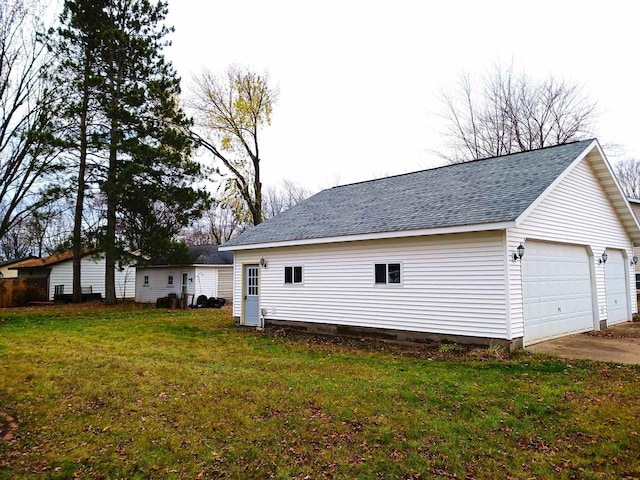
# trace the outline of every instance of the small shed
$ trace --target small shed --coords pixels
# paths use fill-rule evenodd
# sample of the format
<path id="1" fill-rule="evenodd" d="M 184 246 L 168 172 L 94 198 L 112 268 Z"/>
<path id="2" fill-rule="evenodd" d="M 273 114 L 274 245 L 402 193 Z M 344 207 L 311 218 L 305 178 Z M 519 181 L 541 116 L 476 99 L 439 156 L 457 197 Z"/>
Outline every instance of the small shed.
<path id="1" fill-rule="evenodd" d="M 201 294 L 207 297 L 224 298 L 230 303 L 232 299 L 233 273 L 233 252 L 220 252 L 215 244 L 188 246 L 189 262 L 181 265 L 168 264 L 161 259 L 137 263 L 135 297 L 137 302 L 146 303 L 155 303 L 157 299 L 173 294 L 179 297 L 185 292 L 194 302 Z"/>

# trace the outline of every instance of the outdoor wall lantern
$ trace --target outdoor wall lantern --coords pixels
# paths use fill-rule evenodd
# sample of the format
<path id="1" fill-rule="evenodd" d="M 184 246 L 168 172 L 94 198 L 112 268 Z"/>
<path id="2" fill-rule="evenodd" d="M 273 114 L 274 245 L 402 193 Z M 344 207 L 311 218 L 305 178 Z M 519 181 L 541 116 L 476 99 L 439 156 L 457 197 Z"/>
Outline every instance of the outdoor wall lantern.
<path id="1" fill-rule="evenodd" d="M 264 258 L 264 257 L 260 259 L 260 266 L 266 269 L 267 267 L 267 262 Z"/>
<path id="2" fill-rule="evenodd" d="M 602 264 L 606 263 L 608 256 L 605 249 L 602 254 L 599 260 L 599 263 Z"/>
<path id="3" fill-rule="evenodd" d="M 525 248 L 521 242 L 520 244 L 517 248 L 515 253 L 513 253 L 513 260 L 516 261 L 520 259 L 524 256 Z"/>
<path id="4" fill-rule="evenodd" d="M 630 261 L 630 266 L 632 266 L 636 265 L 638 261 L 638 257 L 634 255 Z"/>

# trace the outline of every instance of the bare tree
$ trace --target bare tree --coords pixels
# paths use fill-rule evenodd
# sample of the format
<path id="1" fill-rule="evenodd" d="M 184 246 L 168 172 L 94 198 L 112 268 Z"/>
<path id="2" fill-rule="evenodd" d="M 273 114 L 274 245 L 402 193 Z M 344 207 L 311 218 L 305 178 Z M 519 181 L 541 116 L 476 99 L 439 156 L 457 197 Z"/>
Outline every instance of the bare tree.
<path id="1" fill-rule="evenodd" d="M 283 180 L 281 186 L 276 188 L 272 187 L 265 189 L 263 200 L 263 210 L 265 218 L 270 218 L 286 210 L 299 203 L 311 195 L 309 190 L 289 180 Z"/>
<path id="2" fill-rule="evenodd" d="M 625 159 L 614 165 L 614 172 L 627 198 L 640 199 L 640 160 L 636 159 Z"/>
<path id="3" fill-rule="evenodd" d="M 47 203 L 54 200 L 61 189 L 51 187 L 49 180 L 61 167 L 57 160 L 58 150 L 51 146 L 51 117 L 52 93 L 48 90 L 47 69 L 48 56 L 46 45 L 39 41 L 37 33 L 39 27 L 36 16 L 38 3 L 24 0 L 6 0 L 0 4 L 0 239 L 32 212 Z"/>
<path id="4" fill-rule="evenodd" d="M 511 67 L 504 69 L 497 64 L 488 75 L 480 79 L 479 85 L 467 74 L 462 75 L 457 86 L 452 90 L 442 90 L 441 97 L 444 107 L 442 116 L 448 140 L 447 152 L 442 155 L 452 163 L 508 154 L 561 144 L 584 138 L 589 135 L 596 115 L 596 105 L 588 100 L 579 85 L 552 76 L 542 81 L 535 80 L 524 73 L 516 74 Z"/>
<path id="5" fill-rule="evenodd" d="M 245 230 L 247 225 L 238 221 L 238 216 L 233 209 L 221 203 L 217 203 L 204 213 L 201 219 L 190 226 L 183 229 L 179 237 L 181 241 L 189 245 L 195 245 L 212 244 L 219 245 L 224 243 Z"/>
<path id="6" fill-rule="evenodd" d="M 229 175 L 225 184 L 226 199 L 233 197 L 240 197 L 245 204 L 249 214 L 247 219 L 254 225 L 261 223 L 264 218 L 262 210 L 262 192 L 259 138 L 261 128 L 270 123 L 273 106 L 277 100 L 278 93 L 276 89 L 270 86 L 268 74 L 258 74 L 232 65 L 224 77 L 217 76 L 207 70 L 194 79 L 193 99 L 187 103 L 194 111 L 197 130 L 194 134 L 199 145 L 212 154 L 216 160 L 221 161 Z"/>
<path id="7" fill-rule="evenodd" d="M 13 226 L 0 240 L 0 258 L 14 258 L 27 255 L 33 255 L 40 257 L 50 255 L 62 249 L 67 250 L 71 244 L 73 225 L 72 205 L 68 203 L 67 199 L 62 199 L 56 202 L 48 204 L 30 213 Z"/>
<path id="8" fill-rule="evenodd" d="M 13 226 L 13 228 L 0 238 L 0 258 L 6 260 L 22 258 L 32 254 L 33 250 L 30 235 L 26 221 L 23 220 Z"/>

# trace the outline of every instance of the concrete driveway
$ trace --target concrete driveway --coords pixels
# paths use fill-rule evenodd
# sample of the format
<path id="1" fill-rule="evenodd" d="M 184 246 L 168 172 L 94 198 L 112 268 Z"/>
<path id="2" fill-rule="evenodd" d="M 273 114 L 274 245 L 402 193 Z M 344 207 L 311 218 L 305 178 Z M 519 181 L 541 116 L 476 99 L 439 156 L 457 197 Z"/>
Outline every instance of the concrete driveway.
<path id="1" fill-rule="evenodd" d="M 581 359 L 632 364 L 640 364 L 640 322 L 627 322 L 615 325 L 605 330 L 573 335 L 543 342 L 526 347 L 526 350 L 537 353 L 541 353 L 564 358 Z"/>

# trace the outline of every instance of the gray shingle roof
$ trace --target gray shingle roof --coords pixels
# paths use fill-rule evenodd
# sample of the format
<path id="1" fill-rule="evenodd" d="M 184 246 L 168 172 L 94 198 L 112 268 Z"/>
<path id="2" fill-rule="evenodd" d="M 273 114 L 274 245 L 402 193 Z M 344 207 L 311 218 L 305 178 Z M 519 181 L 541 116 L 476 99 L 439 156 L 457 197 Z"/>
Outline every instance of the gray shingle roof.
<path id="1" fill-rule="evenodd" d="M 206 244 L 204 245 L 188 246 L 189 263 L 185 265 L 232 265 L 234 262 L 234 254 L 231 252 L 223 251 L 219 251 L 218 246 L 211 244 Z M 141 261 L 139 266 L 165 266 L 170 264 L 166 258 L 159 258 L 146 261 Z"/>
<path id="2" fill-rule="evenodd" d="M 234 257 L 233 253 L 224 251 L 219 251 L 218 246 L 210 244 L 205 245 L 189 246 L 188 249 L 193 264 L 198 265 L 231 265 L 234 261 Z"/>
<path id="3" fill-rule="evenodd" d="M 237 246 L 387 232 L 397 232 L 513 221 L 529 207 L 545 190 L 594 140 L 587 140 L 553 147 L 475 161 L 331 188 L 321 192 L 254 228 L 227 242 L 224 246 Z"/>

